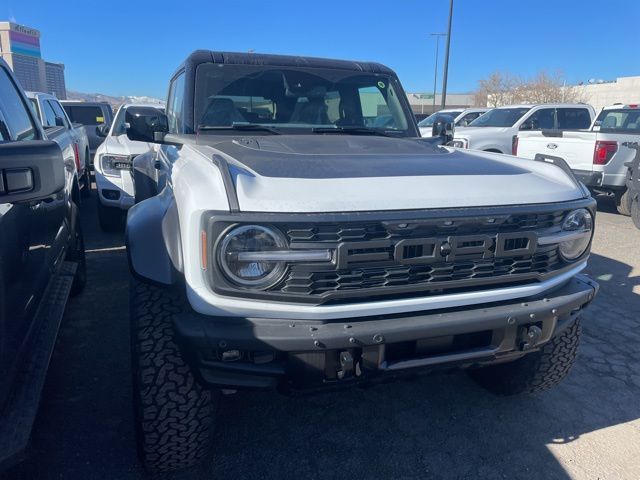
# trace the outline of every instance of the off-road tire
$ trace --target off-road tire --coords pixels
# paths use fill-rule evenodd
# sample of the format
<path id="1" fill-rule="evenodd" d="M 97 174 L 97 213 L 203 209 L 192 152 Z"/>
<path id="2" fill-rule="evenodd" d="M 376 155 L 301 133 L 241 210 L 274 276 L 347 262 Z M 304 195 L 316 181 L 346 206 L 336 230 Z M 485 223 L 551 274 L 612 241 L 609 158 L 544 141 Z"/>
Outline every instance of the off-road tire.
<path id="1" fill-rule="evenodd" d="M 541 350 L 528 354 L 513 362 L 484 367 L 469 371 L 472 378 L 482 386 L 493 393 L 506 396 L 544 391 L 560 383 L 569 372 L 576 358 L 581 332 L 581 325 L 580 316 L 562 332 L 550 340 Z"/>
<path id="2" fill-rule="evenodd" d="M 76 262 L 77 266 L 71 289 L 70 295 L 73 296 L 77 295 L 83 291 L 87 281 L 85 247 L 83 233 L 79 213 L 79 209 L 75 203 L 72 203 L 72 213 L 74 221 L 72 236 L 66 258 L 70 261 Z"/>
<path id="3" fill-rule="evenodd" d="M 631 216 L 631 198 L 628 190 L 625 190 L 623 194 L 620 195 L 616 194 L 616 208 L 619 214 L 626 216 Z"/>
<path id="4" fill-rule="evenodd" d="M 640 199 L 636 199 L 632 202 L 631 211 L 631 217 L 633 222 L 636 227 L 636 228 L 640 229 Z"/>
<path id="5" fill-rule="evenodd" d="M 139 457 L 149 471 L 166 471 L 182 469 L 196 465 L 209 454 L 214 423 L 214 407 L 217 398 L 216 393 L 199 386 L 174 339 L 173 315 L 188 310 L 188 303 L 183 292 L 151 285 L 131 279 L 130 294 L 133 390 L 135 419 Z"/>
<path id="6" fill-rule="evenodd" d="M 98 198 L 98 218 L 101 229 L 105 232 L 116 232 L 122 230 L 124 225 L 122 212 L 119 208 L 104 206 Z"/>
<path id="7" fill-rule="evenodd" d="M 86 199 L 90 198 L 91 194 L 91 178 L 90 171 L 88 167 L 86 167 L 84 172 L 83 181 L 83 187 L 81 190 L 81 194 L 82 198 Z"/>

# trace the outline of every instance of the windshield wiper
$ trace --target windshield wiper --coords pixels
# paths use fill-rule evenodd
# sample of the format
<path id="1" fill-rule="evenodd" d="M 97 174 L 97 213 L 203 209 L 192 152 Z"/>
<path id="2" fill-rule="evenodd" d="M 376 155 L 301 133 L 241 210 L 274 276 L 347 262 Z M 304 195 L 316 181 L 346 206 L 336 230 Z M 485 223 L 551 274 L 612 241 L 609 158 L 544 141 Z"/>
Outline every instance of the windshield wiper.
<path id="1" fill-rule="evenodd" d="M 264 125 L 247 123 L 239 123 L 235 122 L 229 126 L 220 126 L 200 125 L 197 130 L 201 131 L 231 130 L 252 131 L 256 131 L 271 132 L 269 133 L 280 135 L 281 131 L 278 129 Z"/>
<path id="2" fill-rule="evenodd" d="M 312 128 L 312 133 L 327 134 L 333 134 L 331 133 L 342 134 L 367 135 L 374 135 L 392 137 L 403 135 L 403 132 L 399 131 L 376 128 L 372 128 L 353 126 L 345 126 L 343 127 L 318 127 Z"/>

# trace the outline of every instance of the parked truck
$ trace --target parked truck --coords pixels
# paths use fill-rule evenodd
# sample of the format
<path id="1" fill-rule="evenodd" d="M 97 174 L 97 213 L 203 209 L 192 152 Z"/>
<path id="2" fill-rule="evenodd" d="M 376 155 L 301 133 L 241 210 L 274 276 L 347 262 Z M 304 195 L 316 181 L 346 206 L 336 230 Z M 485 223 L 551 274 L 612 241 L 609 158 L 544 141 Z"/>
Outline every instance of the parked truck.
<path id="1" fill-rule="evenodd" d="M 170 80 L 166 114 L 148 107 L 126 109 L 125 128 L 130 140 L 154 143 L 153 149 L 133 159 L 136 204 L 129 208 L 125 238 L 132 276 L 130 300 L 135 411 L 140 455 L 147 468 L 162 471 L 187 467 L 204 458 L 210 450 L 219 395 L 242 389 L 276 389 L 286 394 L 340 388 L 442 369 L 465 368 L 478 383 L 501 396 L 541 391 L 561 382 L 574 362 L 581 332 L 580 315 L 597 293 L 597 283 L 580 273 L 586 266 L 594 227 L 595 202 L 562 162 L 554 160 L 525 162 L 508 156 L 446 147 L 451 131 L 430 139 L 418 138 L 418 127 L 396 73 L 381 64 L 273 55 L 196 51 L 180 66 Z M 373 127 L 365 111 L 387 116 L 382 127 Z"/>
<path id="2" fill-rule="evenodd" d="M 59 144 L 66 159 L 73 157 L 77 173 L 77 180 L 83 197 L 89 197 L 91 190 L 91 180 L 89 168 L 89 160 L 90 152 L 89 143 L 85 127 L 80 124 L 75 124 L 71 122 L 59 101 L 55 96 L 49 94 L 37 92 L 27 92 L 28 97 L 35 112 L 45 130 L 47 137 Z"/>
<path id="3" fill-rule="evenodd" d="M 494 108 L 473 121 L 465 128 L 458 128 L 452 145 L 459 148 L 467 148 L 491 152 L 507 154 L 512 153 L 514 138 L 522 131 L 537 131 L 545 129 L 587 129 L 595 116 L 594 110 L 590 105 L 582 104 L 523 104 Z"/>
<path id="4" fill-rule="evenodd" d="M 96 186 L 98 194 L 98 218 L 101 229 L 108 232 L 122 229 L 128 208 L 134 204 L 135 195 L 132 171 L 133 161 L 137 155 L 147 152 L 151 146 L 149 143 L 132 141 L 126 135 L 125 119 L 127 110 L 131 107 L 146 107 L 163 109 L 158 105 L 132 104 L 126 103 L 121 105 L 112 124 L 98 128 L 98 135 L 104 140 L 96 150 L 94 167 Z"/>
<path id="5" fill-rule="evenodd" d="M 111 104 L 104 102 L 60 101 L 63 107 L 71 121 L 85 126 L 86 131 L 89 143 L 89 166 L 93 168 L 93 159 L 97 149 L 104 140 L 105 134 L 113 121 L 113 112 Z"/>
<path id="6" fill-rule="evenodd" d="M 37 411 L 41 392 L 63 314 L 69 295 L 80 293 L 86 282 L 84 246 L 78 208 L 80 195 L 74 154 L 61 151 L 62 145 L 49 139 L 39 120 L 31 109 L 27 98 L 6 63 L 0 58 L 0 469 L 20 459 L 28 442 Z"/>
<path id="7" fill-rule="evenodd" d="M 595 193 L 615 196 L 618 213 L 629 216 L 631 212 L 631 203 L 626 183 L 627 171 L 626 164 L 634 158 L 636 151 L 624 144 L 640 141 L 640 105 L 620 105 L 605 107 L 597 116 L 588 130 L 580 131 L 550 129 L 534 132 L 518 132 L 513 153 L 525 158 L 534 158 L 538 153 L 561 157 L 569 164 L 577 178 Z"/>

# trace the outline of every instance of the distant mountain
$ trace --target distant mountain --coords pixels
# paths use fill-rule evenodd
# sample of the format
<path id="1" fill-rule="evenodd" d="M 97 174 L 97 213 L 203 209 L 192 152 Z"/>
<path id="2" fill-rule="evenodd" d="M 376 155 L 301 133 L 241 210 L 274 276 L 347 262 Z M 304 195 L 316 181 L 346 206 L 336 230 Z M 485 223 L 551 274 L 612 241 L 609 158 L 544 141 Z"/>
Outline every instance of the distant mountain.
<path id="1" fill-rule="evenodd" d="M 111 96 L 99 93 L 84 93 L 68 90 L 67 91 L 67 100 L 77 100 L 89 102 L 107 102 L 115 109 L 124 103 L 139 103 L 158 104 L 165 105 L 164 101 L 159 99 L 147 96 Z"/>

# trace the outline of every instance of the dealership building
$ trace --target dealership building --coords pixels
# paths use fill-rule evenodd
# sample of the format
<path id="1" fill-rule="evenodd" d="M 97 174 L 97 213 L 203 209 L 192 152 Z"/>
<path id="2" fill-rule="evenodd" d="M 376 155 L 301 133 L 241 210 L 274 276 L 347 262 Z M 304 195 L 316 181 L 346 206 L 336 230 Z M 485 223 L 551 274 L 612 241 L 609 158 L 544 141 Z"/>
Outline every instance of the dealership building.
<path id="1" fill-rule="evenodd" d="M 35 29 L 10 22 L 0 22 L 0 55 L 13 71 L 24 90 L 50 93 L 61 99 L 66 99 L 66 88 L 63 64 L 44 61 L 41 56 L 40 45 L 40 32 Z"/>

